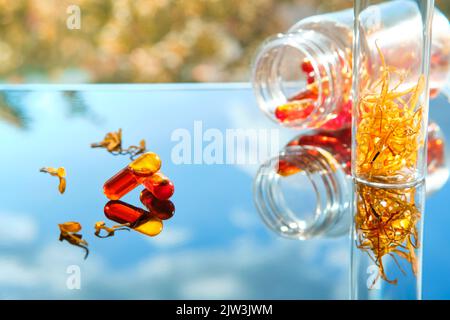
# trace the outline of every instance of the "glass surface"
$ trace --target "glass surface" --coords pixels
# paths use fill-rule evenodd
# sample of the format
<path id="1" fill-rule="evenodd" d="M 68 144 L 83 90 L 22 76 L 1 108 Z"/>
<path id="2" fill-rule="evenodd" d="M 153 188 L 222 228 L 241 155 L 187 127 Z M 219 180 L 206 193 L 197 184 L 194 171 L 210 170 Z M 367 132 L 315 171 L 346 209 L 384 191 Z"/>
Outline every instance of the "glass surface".
<path id="1" fill-rule="evenodd" d="M 101 299 L 105 298 L 170 299 L 187 298 L 278 299 L 348 299 L 349 242 L 346 237 L 330 240 L 297 241 L 276 237 L 260 220 L 252 201 L 252 181 L 258 165 L 174 164 L 171 159 L 172 148 L 178 143 L 170 139 L 174 130 L 184 128 L 193 134 L 195 121 L 201 121 L 204 133 L 207 129 L 270 129 L 277 128 L 257 108 L 250 86 L 246 84 L 184 85 L 47 86 L 2 87 L 0 111 L 2 115 L 0 127 L 3 155 L 0 159 L 0 175 L 4 181 L 0 199 L 0 298 Z M 94 223 L 102 219 L 111 225 L 102 212 L 107 200 L 102 191 L 103 183 L 130 162 L 126 156 L 112 156 L 102 149 L 90 149 L 90 143 L 101 141 L 106 132 L 121 130 L 125 147 L 146 138 L 148 149 L 159 154 L 162 160 L 162 171 L 174 181 L 176 191 L 172 199 L 176 207 L 175 217 L 165 223 L 163 233 L 151 239 L 137 232 L 118 231 L 113 238 L 99 239 L 94 237 Z M 450 298 L 450 281 L 447 276 L 450 265 L 450 256 L 444 251 L 450 238 L 447 228 L 450 217 L 444 210 L 450 191 L 448 185 L 427 200 L 424 247 L 424 298 Z M 89 244 L 90 255 L 85 261 L 81 249 L 59 241 L 58 222 L 79 221 L 83 227 L 81 232 Z M 450 136 L 450 107 L 443 97 L 431 102 L 431 118 L 436 119 L 446 135 Z M 57 178 L 38 171 L 42 166 L 65 166 L 67 173 L 67 190 L 63 196 L 57 192 Z M 79 266 L 81 274 L 81 290 L 68 290 L 66 283 L 74 265 Z M 297 135 L 295 131 L 280 128 L 280 148 Z M 140 207 L 139 188 L 124 197 L 124 201 Z M 18 115 L 24 115 L 26 127 L 20 128 Z"/>

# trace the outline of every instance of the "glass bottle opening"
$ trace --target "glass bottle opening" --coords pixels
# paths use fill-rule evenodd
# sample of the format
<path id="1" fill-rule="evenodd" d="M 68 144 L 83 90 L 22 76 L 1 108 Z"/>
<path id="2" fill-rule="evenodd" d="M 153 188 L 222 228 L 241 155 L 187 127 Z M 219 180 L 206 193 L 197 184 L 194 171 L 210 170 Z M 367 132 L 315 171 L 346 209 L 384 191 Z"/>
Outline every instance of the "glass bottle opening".
<path id="1" fill-rule="evenodd" d="M 272 230 L 278 234 L 288 238 L 299 239 L 306 239 L 322 235 L 333 236 L 341 235 L 348 231 L 350 221 L 341 218 L 349 210 L 348 195 L 349 188 L 345 174 L 332 156 L 321 148 L 311 147 L 293 146 L 287 148 L 277 157 L 271 159 L 261 166 L 255 178 L 254 189 L 254 198 L 255 204 L 265 224 Z M 293 167 L 292 172 L 288 174 L 280 174 L 280 167 L 286 164 Z"/>
<path id="2" fill-rule="evenodd" d="M 254 61 L 252 71 L 252 81 L 259 106 L 272 120 L 285 126 L 299 128 L 305 128 L 319 126 L 332 118 L 331 112 L 334 89 L 333 67 L 335 63 L 332 57 L 324 57 L 321 48 L 325 40 L 321 39 L 319 33 L 312 31 L 303 31 L 299 32 L 280 35 L 265 42 Z"/>

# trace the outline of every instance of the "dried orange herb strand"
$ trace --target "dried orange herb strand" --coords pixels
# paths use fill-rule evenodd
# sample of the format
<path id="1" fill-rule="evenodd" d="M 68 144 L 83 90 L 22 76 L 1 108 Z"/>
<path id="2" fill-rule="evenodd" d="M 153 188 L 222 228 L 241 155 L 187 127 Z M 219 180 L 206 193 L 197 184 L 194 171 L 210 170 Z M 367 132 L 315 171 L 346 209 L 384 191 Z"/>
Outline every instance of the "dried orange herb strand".
<path id="1" fill-rule="evenodd" d="M 130 226 L 129 224 L 125 224 L 117 225 L 110 227 L 106 226 L 106 223 L 103 221 L 99 221 L 94 224 L 95 231 L 95 236 L 96 236 L 100 238 L 105 238 L 114 236 L 116 231 L 127 230 L 125 231 L 130 231 Z M 104 236 L 100 235 L 100 234 L 103 229 L 107 234 Z"/>
<path id="2" fill-rule="evenodd" d="M 417 274 L 418 268 L 415 250 L 419 248 L 417 224 L 419 223 L 421 216 L 420 210 L 417 208 L 414 195 L 416 191 L 416 187 L 412 187 L 401 189 L 385 189 L 372 187 L 357 182 L 356 187 L 357 194 L 355 222 L 355 229 L 357 234 L 356 245 L 359 249 L 366 252 L 379 269 L 379 276 L 388 283 L 396 284 L 398 279 L 389 279 L 387 275 L 383 262 L 383 257 L 390 257 L 394 259 L 394 263 L 404 272 L 401 268 L 397 260 L 399 258 L 403 259 L 410 263 L 413 274 Z"/>
<path id="3" fill-rule="evenodd" d="M 419 99 L 424 90 L 425 82 L 423 75 L 420 76 L 416 84 L 407 89 L 399 90 L 406 76 L 401 75 L 399 81 L 394 87 L 390 89 L 391 69 L 387 66 L 381 50 L 377 47 L 381 62 L 381 72 L 380 79 L 374 81 L 374 85 L 368 84 L 366 89 L 362 89 L 357 110 L 357 122 L 358 128 L 355 136 L 356 142 L 356 176 L 375 181 L 381 179 L 408 179 L 409 174 L 412 178 L 417 166 L 417 155 L 423 143 L 422 132 L 422 106 L 416 110 Z"/>
<path id="4" fill-rule="evenodd" d="M 72 245 L 79 247 L 85 250 L 85 254 L 84 259 L 88 258 L 89 253 L 88 244 L 85 240 L 82 239 L 82 235 L 78 233 L 82 228 L 80 223 L 73 221 L 69 221 L 71 222 L 66 222 L 58 225 L 60 231 L 60 235 L 59 240 L 61 241 L 65 240 Z"/>

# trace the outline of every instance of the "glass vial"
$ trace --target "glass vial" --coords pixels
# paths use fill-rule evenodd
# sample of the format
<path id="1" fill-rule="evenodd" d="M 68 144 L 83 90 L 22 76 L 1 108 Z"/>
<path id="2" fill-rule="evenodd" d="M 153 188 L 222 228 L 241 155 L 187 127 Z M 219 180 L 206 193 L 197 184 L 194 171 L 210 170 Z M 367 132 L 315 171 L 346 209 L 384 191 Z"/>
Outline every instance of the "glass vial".
<path id="1" fill-rule="evenodd" d="M 352 198 L 351 159 L 351 128 L 346 128 L 333 132 L 322 130 L 309 134 L 300 135 L 290 141 L 278 156 L 269 160 L 260 167 L 254 179 L 254 202 L 262 219 L 271 230 L 284 237 L 303 240 L 321 237 L 335 237 L 349 234 L 352 221 L 351 202 Z M 431 122 L 428 129 L 428 173 L 426 181 L 426 191 L 427 197 L 442 188 L 449 178 L 448 162 L 446 157 L 445 142 L 443 135 L 438 125 Z"/>
<path id="2" fill-rule="evenodd" d="M 351 299 L 363 300 L 372 299 L 379 300 L 383 299 L 396 300 L 414 300 L 421 299 L 422 269 L 422 250 L 423 218 L 425 201 L 424 196 L 425 192 L 423 181 L 411 186 L 394 188 L 376 187 L 357 182 L 355 188 L 355 213 L 352 233 L 351 264 Z"/>
<path id="3" fill-rule="evenodd" d="M 421 299 L 422 232 L 425 192 L 425 176 L 427 168 L 427 134 L 429 91 L 429 75 L 431 40 L 431 21 L 434 5 L 434 0 L 400 0 L 384 1 L 354 0 L 355 19 L 354 24 L 353 77 L 352 148 L 352 173 L 354 180 L 352 209 L 354 216 L 352 225 L 351 298 L 356 299 Z"/>
<path id="4" fill-rule="evenodd" d="M 265 41 L 254 57 L 251 79 L 259 107 L 272 120 L 285 126 L 300 129 L 320 128 L 334 130 L 351 125 L 352 95 L 351 97 L 352 74 L 353 9 L 301 19 L 286 33 L 280 34 Z M 447 19 L 440 11 L 436 10 L 433 21 L 433 40 L 430 79 L 431 94 L 436 95 L 445 84 L 450 70 L 450 25 Z M 383 25 L 379 32 L 392 35 L 392 39 L 400 39 L 409 32 L 403 23 L 391 23 Z M 402 42 L 393 40 L 389 45 L 391 55 L 395 55 L 407 64 L 412 58 L 407 57 Z M 392 21 L 403 21 L 402 12 L 396 9 L 396 3 L 383 3 L 384 11 L 391 11 Z"/>

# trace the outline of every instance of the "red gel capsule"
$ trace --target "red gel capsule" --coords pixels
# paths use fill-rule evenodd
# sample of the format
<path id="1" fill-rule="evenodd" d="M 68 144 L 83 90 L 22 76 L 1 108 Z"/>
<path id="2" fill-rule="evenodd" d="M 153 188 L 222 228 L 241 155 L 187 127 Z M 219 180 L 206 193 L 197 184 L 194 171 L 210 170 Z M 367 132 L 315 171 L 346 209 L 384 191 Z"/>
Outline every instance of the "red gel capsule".
<path id="1" fill-rule="evenodd" d="M 306 59 L 301 63 L 301 70 L 306 73 L 309 73 L 313 71 L 314 69 L 310 61 Z"/>
<path id="2" fill-rule="evenodd" d="M 112 200 L 107 203 L 104 208 L 104 212 L 107 218 L 118 223 L 123 224 L 129 223 L 132 229 L 148 236 L 155 236 L 159 234 L 163 229 L 163 225 L 162 220 L 152 215 L 148 212 L 142 209 L 133 206 L 118 200 Z"/>
<path id="3" fill-rule="evenodd" d="M 162 172 L 158 172 L 142 181 L 143 184 L 157 199 L 162 200 L 167 200 L 173 195 L 174 191 L 174 185 Z"/>
<path id="4" fill-rule="evenodd" d="M 132 227 L 134 225 L 146 215 L 149 213 L 142 209 L 133 206 L 121 201 L 117 200 L 112 200 L 107 203 L 104 208 L 104 212 L 106 217 L 111 220 L 121 224 L 129 223 Z"/>
<path id="5" fill-rule="evenodd" d="M 111 200 L 117 200 L 138 186 L 145 178 L 150 176 L 157 172 L 161 166 L 161 161 L 158 155 L 152 152 L 148 152 L 143 154 L 133 161 L 126 167 L 120 171 L 114 176 L 107 181 L 104 185 L 104 194 Z"/>
<path id="6" fill-rule="evenodd" d="M 105 183 L 103 189 L 104 193 L 108 199 L 113 200 L 117 200 L 132 190 L 140 184 L 140 180 L 136 177 L 128 167 L 126 167 L 120 171 L 115 175 L 107 181 Z"/>
<path id="7" fill-rule="evenodd" d="M 175 210 L 175 207 L 172 201 L 168 200 L 160 200 L 155 197 L 148 189 L 143 189 L 140 195 L 140 200 L 145 207 L 149 210 L 151 214 L 162 220 L 166 220 L 171 218 L 174 214 Z"/>

